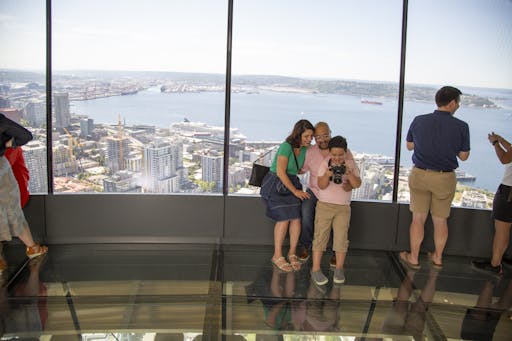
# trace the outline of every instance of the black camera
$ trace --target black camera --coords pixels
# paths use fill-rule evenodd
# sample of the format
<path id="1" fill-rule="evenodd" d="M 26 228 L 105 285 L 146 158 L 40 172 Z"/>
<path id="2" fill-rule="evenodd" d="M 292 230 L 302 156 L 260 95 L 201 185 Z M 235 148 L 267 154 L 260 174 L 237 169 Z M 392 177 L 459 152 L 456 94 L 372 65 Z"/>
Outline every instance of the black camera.
<path id="1" fill-rule="evenodd" d="M 332 181 L 336 184 L 341 184 L 342 182 L 342 177 L 345 173 L 346 171 L 346 167 L 344 164 L 340 165 L 331 165 L 331 161 L 329 159 L 329 165 L 330 169 L 333 173 L 333 174 L 330 179 Z"/>

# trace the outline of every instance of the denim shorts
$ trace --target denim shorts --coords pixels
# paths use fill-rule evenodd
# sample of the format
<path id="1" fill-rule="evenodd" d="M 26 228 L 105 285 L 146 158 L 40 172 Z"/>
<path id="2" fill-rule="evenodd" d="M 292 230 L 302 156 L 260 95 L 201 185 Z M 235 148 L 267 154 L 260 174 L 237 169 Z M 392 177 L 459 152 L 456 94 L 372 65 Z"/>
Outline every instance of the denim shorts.
<path id="1" fill-rule="evenodd" d="M 283 187 L 282 183 L 275 173 L 270 170 L 263 179 L 260 194 L 266 205 L 266 216 L 277 222 L 293 220 L 301 218 L 301 200 L 294 195 L 288 190 L 282 192 Z M 301 185 L 300 181 L 296 175 L 289 175 L 288 176 L 293 185 L 298 189 Z"/>

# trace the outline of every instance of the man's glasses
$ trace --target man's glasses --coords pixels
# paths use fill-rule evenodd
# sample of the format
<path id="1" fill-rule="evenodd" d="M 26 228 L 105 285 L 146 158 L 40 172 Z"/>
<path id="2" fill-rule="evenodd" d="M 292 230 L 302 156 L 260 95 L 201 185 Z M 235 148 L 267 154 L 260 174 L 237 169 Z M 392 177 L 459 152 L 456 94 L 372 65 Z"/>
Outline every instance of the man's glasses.
<path id="1" fill-rule="evenodd" d="M 326 135 L 317 135 L 313 136 L 315 137 L 315 140 L 325 140 L 330 138 L 331 136 L 328 134 L 324 134 Z"/>

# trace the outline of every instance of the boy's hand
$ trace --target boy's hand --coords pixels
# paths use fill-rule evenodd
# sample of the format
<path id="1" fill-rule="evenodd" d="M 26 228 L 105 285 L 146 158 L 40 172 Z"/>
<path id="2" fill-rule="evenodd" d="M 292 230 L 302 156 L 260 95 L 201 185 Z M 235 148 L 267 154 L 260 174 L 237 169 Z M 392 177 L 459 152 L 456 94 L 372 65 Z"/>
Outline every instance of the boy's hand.
<path id="1" fill-rule="evenodd" d="M 330 179 L 333 175 L 332 169 L 330 166 L 325 173 L 325 175 L 327 175 Z"/>
<path id="2" fill-rule="evenodd" d="M 6 148 L 9 148 L 13 146 L 13 138 L 12 138 L 6 142 L 5 145 Z"/>

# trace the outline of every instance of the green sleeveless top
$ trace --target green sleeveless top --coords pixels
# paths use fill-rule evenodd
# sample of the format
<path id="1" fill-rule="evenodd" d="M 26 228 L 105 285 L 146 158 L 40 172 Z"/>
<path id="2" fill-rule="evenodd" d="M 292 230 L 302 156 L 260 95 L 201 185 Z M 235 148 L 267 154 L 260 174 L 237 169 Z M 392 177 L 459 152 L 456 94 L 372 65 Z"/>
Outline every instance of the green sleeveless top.
<path id="1" fill-rule="evenodd" d="M 286 171 L 287 174 L 291 174 L 296 175 L 303 165 L 304 164 L 307 147 L 301 147 L 299 155 L 297 157 L 297 164 L 295 160 L 293 153 L 293 149 L 291 145 L 287 142 L 283 142 L 279 147 L 276 155 L 273 160 L 272 164 L 269 171 L 276 173 L 277 167 L 277 159 L 280 155 L 288 157 L 288 163 Z M 298 162 L 298 168 L 296 167 Z"/>

